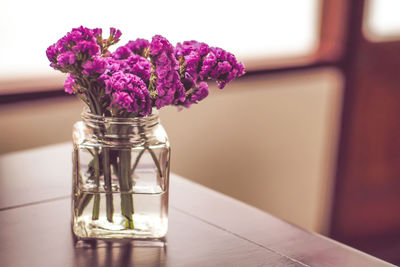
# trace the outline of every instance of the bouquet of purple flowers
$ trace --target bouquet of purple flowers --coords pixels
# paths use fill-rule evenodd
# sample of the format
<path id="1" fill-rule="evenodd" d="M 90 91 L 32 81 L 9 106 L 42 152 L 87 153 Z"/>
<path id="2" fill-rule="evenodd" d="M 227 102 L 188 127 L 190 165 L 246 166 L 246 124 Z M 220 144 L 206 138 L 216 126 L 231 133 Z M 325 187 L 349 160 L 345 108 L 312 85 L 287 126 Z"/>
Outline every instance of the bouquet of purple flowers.
<path id="1" fill-rule="evenodd" d="M 165 38 L 159 35 L 154 36 L 150 42 L 144 39 L 137 39 L 117 48 L 114 53 L 109 51 L 110 47 L 118 42 L 121 35 L 120 29 L 110 28 L 110 34 L 107 39 L 103 39 L 101 29 L 89 29 L 82 26 L 74 29 L 48 48 L 46 52 L 52 68 L 68 74 L 65 84 L 65 92 L 72 94 L 77 94 L 89 107 L 92 113 L 103 116 L 130 117 L 150 115 L 153 106 L 158 109 L 170 105 L 187 107 L 200 101 L 208 95 L 209 91 L 206 81 L 215 80 L 221 90 L 227 83 L 245 73 L 243 64 L 237 61 L 234 55 L 218 47 L 210 47 L 206 44 L 195 41 L 187 41 L 179 43 L 175 47 Z"/>
<path id="2" fill-rule="evenodd" d="M 154 36 L 150 42 L 144 39 L 137 39 L 119 47 L 113 53 L 108 49 L 120 40 L 121 31 L 111 27 L 109 38 L 103 39 L 101 29 L 89 29 L 82 26 L 74 29 L 48 48 L 46 52 L 52 68 L 68 74 L 65 83 L 65 91 L 70 94 L 75 94 L 86 103 L 91 114 L 103 118 L 132 118 L 151 116 L 153 108 L 159 109 L 165 106 L 172 105 L 180 107 L 189 107 L 204 99 L 209 93 L 207 80 L 215 80 L 221 89 L 234 78 L 241 76 L 245 73 L 243 64 L 237 61 L 234 55 L 220 48 L 211 47 L 204 43 L 193 41 L 178 43 L 175 48 L 166 38 L 159 35 Z M 133 176 L 139 161 L 145 151 L 149 152 L 158 170 L 158 179 L 165 178 L 165 168 L 160 167 L 159 158 L 150 146 L 145 145 L 132 164 L 132 147 L 115 152 L 107 146 L 84 147 L 93 159 L 86 164 L 88 180 L 92 181 L 96 188 L 101 188 L 100 180 L 104 178 L 107 222 L 113 223 L 113 212 L 112 181 L 117 175 L 121 191 L 121 212 L 125 222 L 126 229 L 135 229 L 133 221 L 133 201 L 131 193 Z M 93 199 L 92 220 L 99 220 L 100 212 L 100 195 L 85 193 L 76 195 L 74 211 L 74 216 L 81 216 L 86 206 Z M 123 135 L 129 130 L 126 125 L 118 126 L 114 125 L 114 129 L 99 128 L 95 134 L 101 138 L 112 132 Z"/>

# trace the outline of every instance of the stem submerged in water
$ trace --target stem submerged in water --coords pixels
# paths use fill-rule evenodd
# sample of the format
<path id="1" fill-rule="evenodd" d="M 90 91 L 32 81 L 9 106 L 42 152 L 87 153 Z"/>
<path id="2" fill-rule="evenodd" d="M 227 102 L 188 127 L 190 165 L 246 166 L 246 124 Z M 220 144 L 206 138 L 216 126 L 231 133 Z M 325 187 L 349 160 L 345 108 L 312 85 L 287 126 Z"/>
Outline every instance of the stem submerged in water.
<path id="1" fill-rule="evenodd" d="M 109 222 L 113 222 L 113 212 L 114 210 L 113 205 L 112 186 L 112 182 L 110 160 L 110 152 L 109 148 L 108 148 L 103 147 L 103 169 L 105 185 L 106 195 L 106 209 L 107 219 Z"/>
<path id="2" fill-rule="evenodd" d="M 100 174 L 99 155 L 97 147 L 95 150 L 95 153 L 93 154 L 94 166 L 93 165 L 94 171 L 94 176 L 96 187 L 97 193 L 95 194 L 94 199 L 92 214 L 92 218 L 93 220 L 97 220 L 99 218 L 100 208 L 100 195 L 98 192 L 99 192 L 100 178 Z"/>
<path id="3" fill-rule="evenodd" d="M 122 215 L 126 218 L 126 228 L 130 229 L 134 229 L 133 216 L 134 211 L 133 208 L 132 187 L 130 167 L 131 157 L 131 149 L 127 150 L 122 150 L 119 152 L 120 166 L 120 173 L 119 178 L 121 193 L 121 211 Z"/>
<path id="4" fill-rule="evenodd" d="M 149 145 L 147 138 L 143 138 L 145 142 L 139 152 L 132 155 L 132 148 L 129 142 L 128 134 L 129 128 L 124 125 L 105 125 L 96 131 L 96 134 L 101 137 L 105 137 L 111 133 L 117 134 L 123 143 L 127 143 L 130 145 L 121 147 L 119 146 L 111 148 L 108 144 L 103 143 L 101 148 L 97 147 L 88 150 L 92 157 L 92 161 L 89 164 L 88 173 L 91 177 L 87 178 L 93 182 L 96 188 L 93 193 L 84 193 L 78 197 L 75 208 L 78 216 L 81 216 L 84 210 L 93 198 L 92 215 L 92 220 L 98 220 L 100 216 L 101 196 L 100 180 L 103 176 L 104 182 L 104 187 L 106 203 L 105 207 L 107 220 L 111 223 L 115 222 L 113 216 L 114 212 L 114 205 L 112 182 L 112 177 L 118 177 L 120 196 L 121 214 L 125 219 L 125 229 L 135 229 L 134 219 L 133 186 L 133 178 L 139 163 L 146 151 L 150 154 L 156 170 L 158 182 L 162 182 L 163 175 L 158 156 Z M 135 155 L 134 159 L 131 158 Z"/>

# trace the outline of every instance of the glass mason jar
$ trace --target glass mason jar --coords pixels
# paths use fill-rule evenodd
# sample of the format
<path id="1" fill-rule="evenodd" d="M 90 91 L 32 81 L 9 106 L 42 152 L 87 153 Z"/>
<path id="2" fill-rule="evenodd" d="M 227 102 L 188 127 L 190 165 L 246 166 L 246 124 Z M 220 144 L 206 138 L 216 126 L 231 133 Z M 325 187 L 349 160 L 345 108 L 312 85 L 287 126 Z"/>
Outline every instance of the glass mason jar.
<path id="1" fill-rule="evenodd" d="M 158 112 L 154 109 L 150 115 L 145 117 L 123 118 L 96 116 L 85 109 L 82 114 L 82 120 L 75 124 L 73 130 L 73 142 L 74 146 L 73 159 L 72 229 L 74 235 L 78 240 L 93 239 L 161 239 L 166 235 L 168 226 L 168 199 L 170 152 L 170 146 L 166 132 L 159 122 Z"/>

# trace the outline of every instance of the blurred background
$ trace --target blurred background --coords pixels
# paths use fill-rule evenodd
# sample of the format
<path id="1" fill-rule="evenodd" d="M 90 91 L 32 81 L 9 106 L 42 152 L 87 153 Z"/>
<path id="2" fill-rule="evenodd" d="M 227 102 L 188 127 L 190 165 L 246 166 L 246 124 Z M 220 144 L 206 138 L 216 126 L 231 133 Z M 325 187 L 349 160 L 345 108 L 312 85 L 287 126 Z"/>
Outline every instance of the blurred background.
<path id="1" fill-rule="evenodd" d="M 66 95 L 63 91 L 64 76 L 51 69 L 45 55 L 45 49 L 74 27 L 81 26 L 106 28 L 113 26 L 123 31 L 121 44 L 138 37 L 149 38 L 155 34 L 163 34 L 173 43 L 193 39 L 221 47 L 236 54 L 247 66 L 247 74 L 221 91 L 211 84 L 211 95 L 198 106 L 178 112 L 176 108 L 167 108 L 161 111 L 161 120 L 169 135 L 173 148 L 172 171 L 194 181 L 238 199 L 292 223 L 327 236 L 393 263 L 400 263 L 400 118 L 400 0 L 346 0 L 214 1 L 210 0 L 196 1 L 70 1 L 57 4 L 53 1 L 22 1 L 2 0 L 0 7 L 0 154 L 71 141 L 72 124 L 80 118 L 82 104 L 73 96 Z"/>

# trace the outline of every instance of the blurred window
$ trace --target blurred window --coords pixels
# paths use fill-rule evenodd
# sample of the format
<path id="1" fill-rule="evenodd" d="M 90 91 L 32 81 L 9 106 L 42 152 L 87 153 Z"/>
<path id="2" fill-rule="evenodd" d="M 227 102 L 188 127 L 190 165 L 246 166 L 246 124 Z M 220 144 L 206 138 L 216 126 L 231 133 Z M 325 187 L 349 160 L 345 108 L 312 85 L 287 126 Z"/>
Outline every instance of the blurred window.
<path id="1" fill-rule="evenodd" d="M 258 1 L 254 0 L 240 1 L 217 1 L 213 0 L 193 1 L 182 0 L 160 1 L 92 1 L 72 0 L 60 3 L 48 0 L 26 1 L 2 0 L 0 11 L 0 27 L 2 59 L 0 63 L 0 80 L 30 76 L 47 75 L 57 75 L 50 69 L 45 53 L 46 48 L 72 28 L 82 25 L 89 27 L 100 27 L 106 29 L 113 25 L 123 32 L 121 44 L 138 37 L 150 38 L 155 34 L 162 34 L 174 44 L 179 41 L 196 39 L 213 45 L 222 47 L 236 54 L 247 65 L 248 69 L 263 68 L 272 59 L 305 56 L 312 54 L 318 46 L 319 14 L 320 0 L 274 0 Z"/>
<path id="2" fill-rule="evenodd" d="M 400 0 L 367 0 L 365 8 L 364 27 L 364 33 L 367 38 L 371 41 L 381 41 L 400 40 Z"/>

